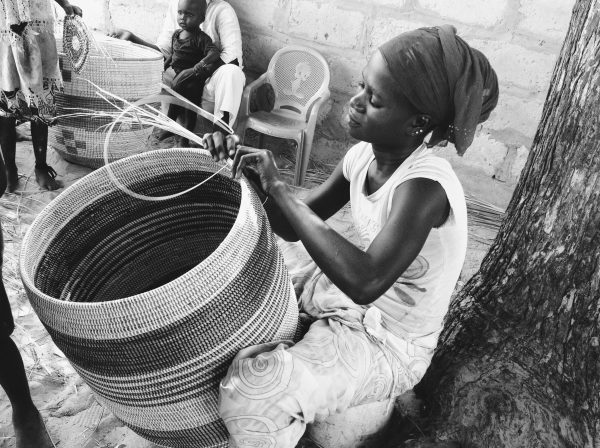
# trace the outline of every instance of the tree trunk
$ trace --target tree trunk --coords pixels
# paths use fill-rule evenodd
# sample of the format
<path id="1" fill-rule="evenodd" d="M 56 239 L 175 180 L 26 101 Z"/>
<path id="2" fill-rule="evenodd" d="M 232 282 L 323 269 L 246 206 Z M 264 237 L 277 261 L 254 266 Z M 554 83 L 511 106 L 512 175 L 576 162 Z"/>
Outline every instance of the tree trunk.
<path id="1" fill-rule="evenodd" d="M 555 447 L 600 448 L 600 75 L 600 0 L 577 0 L 568 33 L 554 71 L 542 118 L 527 162 L 499 233 L 479 271 L 461 291 L 452 306 L 432 365 L 418 389 L 430 405 L 429 428 L 431 434 L 437 441 L 456 441 L 463 446 L 544 448 Z"/>

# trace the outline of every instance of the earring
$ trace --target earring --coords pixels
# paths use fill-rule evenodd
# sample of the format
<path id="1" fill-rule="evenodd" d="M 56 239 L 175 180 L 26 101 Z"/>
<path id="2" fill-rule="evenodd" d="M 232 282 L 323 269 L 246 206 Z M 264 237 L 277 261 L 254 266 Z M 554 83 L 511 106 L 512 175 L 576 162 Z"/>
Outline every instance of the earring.
<path id="1" fill-rule="evenodd" d="M 413 136 L 416 136 L 423 133 L 424 132 L 423 129 L 419 129 L 415 131 L 414 131 L 409 135 Z"/>

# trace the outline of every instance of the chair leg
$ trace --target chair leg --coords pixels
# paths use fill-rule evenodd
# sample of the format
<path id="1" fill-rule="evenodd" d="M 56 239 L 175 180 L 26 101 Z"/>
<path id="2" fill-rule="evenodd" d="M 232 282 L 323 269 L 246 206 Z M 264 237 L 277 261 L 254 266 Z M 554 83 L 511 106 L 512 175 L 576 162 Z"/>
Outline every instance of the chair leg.
<path id="1" fill-rule="evenodd" d="M 247 126 L 247 120 L 241 120 L 235 130 L 240 139 L 240 144 L 243 144 L 245 139 L 245 135 Z"/>
<path id="2" fill-rule="evenodd" d="M 263 140 L 264 136 L 262 132 L 261 134 L 259 131 L 258 144 L 259 145 L 257 145 L 259 149 L 263 149 Z"/>
<path id="3" fill-rule="evenodd" d="M 306 172 L 308 165 L 310 153 L 312 146 L 312 141 L 308 141 L 305 137 L 305 133 L 303 131 L 299 137 L 297 141 L 298 147 L 296 153 L 296 167 L 295 171 L 294 182 L 295 186 L 301 187 L 304 183 Z"/>

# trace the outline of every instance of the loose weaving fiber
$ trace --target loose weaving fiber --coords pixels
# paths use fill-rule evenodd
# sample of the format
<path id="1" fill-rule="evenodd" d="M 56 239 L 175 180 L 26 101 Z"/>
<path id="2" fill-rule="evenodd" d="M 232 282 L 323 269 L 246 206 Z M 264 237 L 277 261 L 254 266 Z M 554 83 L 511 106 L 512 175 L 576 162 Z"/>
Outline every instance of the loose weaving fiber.
<path id="1" fill-rule="evenodd" d="M 163 56 L 154 50 L 128 42 L 104 37 L 97 41 L 98 45 L 90 45 L 85 64 L 78 76 L 70 58 L 67 56 L 63 39 L 57 37 L 57 46 L 59 50 L 59 64 L 64 85 L 64 91 L 56 95 L 55 101 L 59 117 L 58 124 L 49 129 L 49 143 L 65 160 L 93 168 L 98 168 L 104 164 L 102 154 L 106 132 L 101 128 L 112 121 L 111 117 L 98 117 L 91 114 L 104 112 L 115 113 L 115 105 L 109 103 L 97 95 L 97 86 L 110 92 L 129 102 L 133 102 L 150 95 L 158 94 L 161 90 L 163 63 Z M 144 151 L 147 139 L 152 130 L 150 126 L 139 124 L 127 126 L 115 127 L 111 140 L 111 161 Z M 67 116 L 79 112 L 90 112 L 88 116 Z M 124 106 L 115 101 L 116 106 Z"/>
<path id="2" fill-rule="evenodd" d="M 225 170 L 188 194 L 170 200 L 153 202 L 138 200 L 122 192 L 109 181 L 106 168 L 100 168 L 67 189 L 39 214 L 24 238 L 20 256 L 21 275 L 32 306 L 53 339 L 100 400 L 114 415 L 143 437 L 159 445 L 178 448 L 227 447 L 227 432 L 217 413 L 218 386 L 236 352 L 250 345 L 294 337 L 299 316 L 292 284 L 260 200 L 245 180 L 233 181 Z M 205 151 L 192 149 L 171 149 L 147 152 L 110 163 L 114 173 L 130 189 L 143 195 L 167 196 L 200 183 L 220 168 Z"/>

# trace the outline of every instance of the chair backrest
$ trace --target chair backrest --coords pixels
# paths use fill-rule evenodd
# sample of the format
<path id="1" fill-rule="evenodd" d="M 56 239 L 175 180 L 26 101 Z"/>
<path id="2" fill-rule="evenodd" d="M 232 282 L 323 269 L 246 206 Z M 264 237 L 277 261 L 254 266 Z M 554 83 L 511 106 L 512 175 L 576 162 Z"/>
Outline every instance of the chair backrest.
<path id="1" fill-rule="evenodd" d="M 327 92 L 330 79 L 329 67 L 323 56 L 311 48 L 299 46 L 287 46 L 277 51 L 271 59 L 267 72 L 268 82 L 272 85 L 275 92 L 275 99 L 274 110 L 284 111 L 307 120 L 307 114 L 315 101 Z"/>

